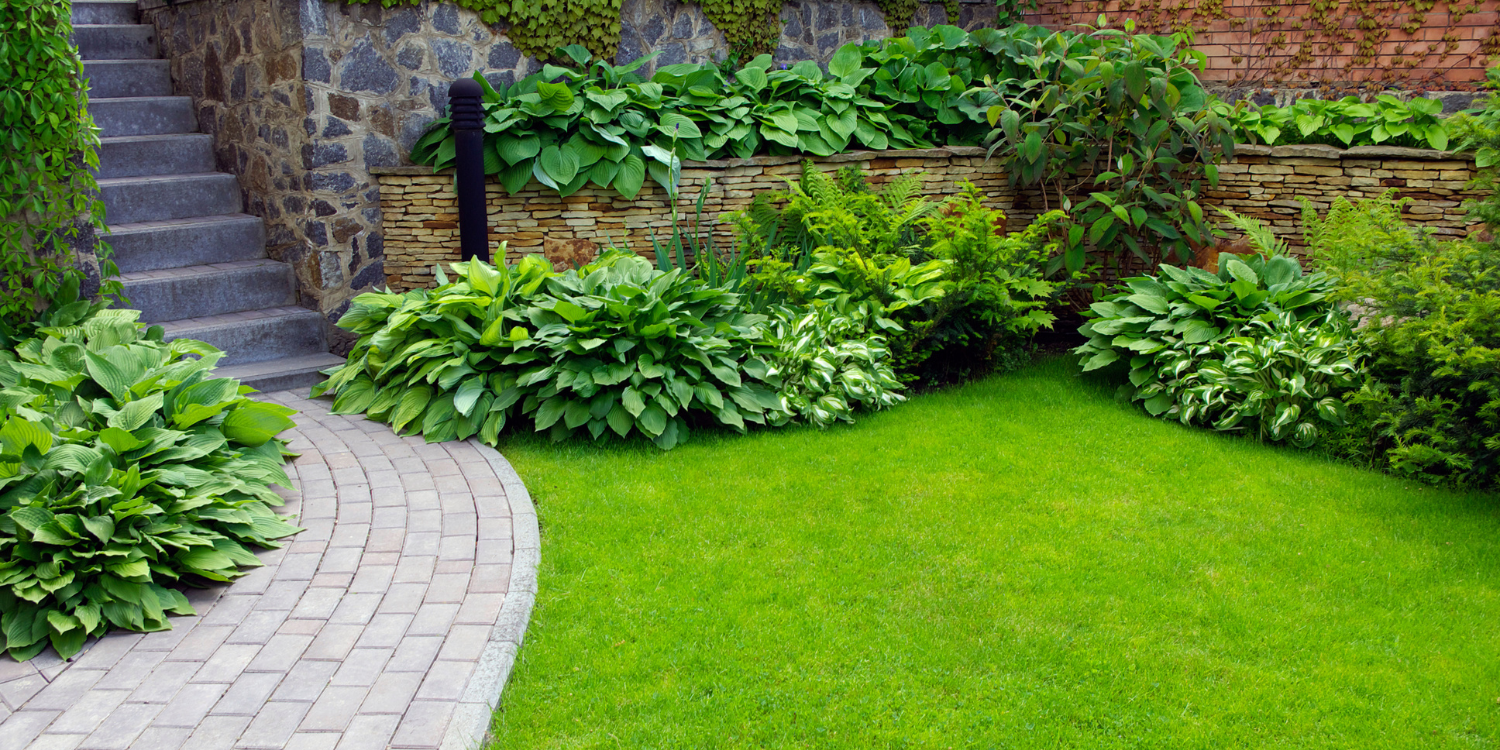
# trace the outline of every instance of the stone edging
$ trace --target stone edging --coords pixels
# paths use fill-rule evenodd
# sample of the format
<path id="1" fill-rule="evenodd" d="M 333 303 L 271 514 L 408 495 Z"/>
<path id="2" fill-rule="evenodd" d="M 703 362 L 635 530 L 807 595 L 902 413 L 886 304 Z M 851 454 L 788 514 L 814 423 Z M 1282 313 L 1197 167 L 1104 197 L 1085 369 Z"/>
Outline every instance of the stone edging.
<path id="1" fill-rule="evenodd" d="M 485 456 L 501 483 L 510 506 L 514 541 L 514 552 L 507 596 L 485 649 L 449 724 L 442 746 L 442 750 L 468 750 L 481 747 L 488 738 L 491 720 L 512 670 L 534 607 L 539 559 L 539 527 L 534 505 L 524 484 L 509 462 L 495 450 L 472 439 L 471 443 Z"/>

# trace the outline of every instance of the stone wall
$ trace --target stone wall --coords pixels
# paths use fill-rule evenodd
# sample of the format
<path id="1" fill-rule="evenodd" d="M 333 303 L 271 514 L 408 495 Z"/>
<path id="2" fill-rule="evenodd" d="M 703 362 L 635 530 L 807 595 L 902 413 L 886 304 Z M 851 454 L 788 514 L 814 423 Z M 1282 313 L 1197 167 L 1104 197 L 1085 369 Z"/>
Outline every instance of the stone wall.
<path id="1" fill-rule="evenodd" d="M 1474 176 L 1473 162 L 1440 152 L 1413 149 L 1367 147 L 1343 151 L 1324 146 L 1241 147 L 1235 161 L 1220 166 L 1221 184 L 1206 200 L 1263 220 L 1295 246 L 1301 246 L 1300 214 L 1302 198 L 1324 212 L 1335 197 L 1366 198 L 1393 189 L 1414 202 L 1406 208 L 1407 218 L 1441 235 L 1460 236 L 1478 226 L 1465 221 L 1462 200 L 1478 195 L 1464 187 Z M 652 233 L 663 242 L 672 236 L 672 216 L 667 195 L 651 180 L 633 202 L 592 185 L 564 199 L 534 181 L 513 196 L 492 182 L 487 187 L 491 242 L 507 242 L 509 262 L 543 250 L 544 240 L 588 239 L 601 246 L 624 246 L 653 258 Z M 459 260 L 458 220 L 450 173 L 436 174 L 426 166 L 376 169 L 385 220 L 387 284 L 398 291 L 433 284 L 432 266 Z M 958 192 L 958 181 L 968 179 L 985 192 L 988 205 L 1007 211 L 1011 231 L 1026 225 L 1045 208 L 1039 193 L 1013 190 L 998 161 L 987 161 L 981 148 L 950 147 L 915 151 L 852 152 L 814 161 L 825 172 L 857 163 L 877 185 L 902 174 L 919 174 L 934 200 Z M 679 225 L 686 228 L 696 209 L 699 192 L 707 185 L 702 222 L 713 231 L 716 246 L 726 248 L 732 233 L 721 214 L 747 207 L 756 192 L 785 189 L 785 180 L 800 175 L 800 156 L 724 160 L 685 164 L 677 208 Z"/>
<path id="2" fill-rule="evenodd" d="M 660 53 L 647 70 L 657 65 L 722 60 L 730 53 L 723 35 L 712 25 L 698 5 L 674 0 L 624 0 L 622 11 L 622 31 L 616 62 L 622 64 L 654 52 Z M 837 49 L 847 43 L 886 38 L 892 34 L 878 5 L 872 1 L 804 0 L 785 0 L 780 16 L 782 27 L 775 58 L 778 63 L 805 60 L 827 61 Z M 992 26 L 996 17 L 996 5 L 990 0 L 960 0 L 958 18 L 951 21 L 967 29 Z M 942 4 L 923 2 L 913 18 L 914 25 L 927 26 L 951 23 Z"/>
<path id="3" fill-rule="evenodd" d="M 1297 249 L 1303 246 L 1300 218 L 1303 199 L 1322 214 L 1336 197 L 1355 199 L 1375 197 L 1394 189 L 1398 197 L 1413 199 L 1404 212 L 1405 218 L 1441 236 L 1464 236 L 1480 226 L 1466 220 L 1463 202 L 1482 194 L 1467 188 L 1476 175 L 1474 163 L 1468 156 L 1428 150 L 1394 147 L 1359 147 L 1343 150 L 1321 145 L 1274 146 L 1238 146 L 1235 161 L 1220 166 L 1220 186 L 1208 192 L 1209 202 L 1221 204 L 1234 211 L 1263 220 Z"/>
<path id="4" fill-rule="evenodd" d="M 359 5 L 329 0 L 140 0 L 144 21 L 155 25 L 178 93 L 193 96 L 203 131 L 213 136 L 219 169 L 238 176 L 248 211 L 267 220 L 269 254 L 295 267 L 304 304 L 324 312 L 330 323 L 343 313 L 351 296 L 385 281 L 385 246 L 379 194 L 370 170 L 408 164 L 409 148 L 445 107 L 448 83 L 478 70 L 494 82 L 509 82 L 539 70 L 539 63 L 518 53 L 500 28 L 486 25 L 470 10 L 429 0 L 387 8 L 376 2 Z M 621 43 L 617 63 L 660 51 L 653 64 L 721 59 L 728 47 L 697 6 L 673 0 L 623 0 Z M 875 3 L 834 0 L 787 0 L 777 60 L 826 59 L 843 43 L 889 36 Z M 960 0 L 961 22 L 972 29 L 994 20 L 994 5 L 988 0 Z M 947 22 L 941 4 L 921 5 L 916 21 L 927 24 Z M 331 329 L 336 349 L 348 343 L 339 329 Z"/>
<path id="5" fill-rule="evenodd" d="M 513 196 L 492 180 L 487 185 L 489 228 L 492 243 L 507 242 L 509 262 L 543 250 L 544 240 L 588 239 L 601 246 L 626 247 L 654 259 L 652 237 L 667 243 L 673 234 L 669 197 L 660 186 L 650 179 L 632 202 L 610 190 L 589 186 L 565 198 L 533 181 Z M 376 170 L 385 218 L 387 283 L 398 290 L 431 285 L 433 265 L 459 260 L 458 217 L 450 173 L 435 174 L 428 167 L 400 167 Z M 679 224 L 684 230 L 695 217 L 698 194 L 707 185 L 702 222 L 713 231 L 716 247 L 726 247 L 732 236 L 728 224 L 720 220 L 722 214 L 747 208 L 757 192 L 786 189 L 786 181 L 801 175 L 801 156 L 767 156 L 761 157 L 684 163 L 678 202 Z M 958 193 L 957 181 L 967 178 L 987 193 L 990 205 L 1013 211 L 1014 197 L 997 162 L 986 163 L 982 147 L 951 147 L 937 149 L 877 152 L 864 151 L 846 152 L 814 162 L 826 171 L 857 164 L 876 185 L 906 173 L 919 173 L 930 197 Z"/>

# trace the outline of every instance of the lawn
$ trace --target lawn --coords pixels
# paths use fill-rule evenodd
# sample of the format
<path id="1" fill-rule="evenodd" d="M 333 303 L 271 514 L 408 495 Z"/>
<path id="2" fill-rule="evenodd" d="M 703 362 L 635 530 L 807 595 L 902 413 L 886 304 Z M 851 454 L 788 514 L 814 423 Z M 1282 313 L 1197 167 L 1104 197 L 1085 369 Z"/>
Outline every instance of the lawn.
<path id="1" fill-rule="evenodd" d="M 1500 743 L 1500 498 L 1427 488 L 1304 453 L 1157 421 L 1114 399 L 1112 386 L 1076 375 L 1071 360 L 1056 360 L 919 399 L 846 427 L 703 435 L 669 453 L 645 446 L 511 440 L 502 446 L 537 500 L 543 537 L 538 604 L 493 728 L 500 748 L 651 747 L 1493 747 Z"/>

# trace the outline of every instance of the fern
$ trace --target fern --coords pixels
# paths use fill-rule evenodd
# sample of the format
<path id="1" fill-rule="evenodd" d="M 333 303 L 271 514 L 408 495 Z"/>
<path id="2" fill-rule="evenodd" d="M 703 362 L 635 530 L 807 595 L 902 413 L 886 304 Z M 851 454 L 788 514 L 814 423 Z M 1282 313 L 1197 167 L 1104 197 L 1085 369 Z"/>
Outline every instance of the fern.
<path id="1" fill-rule="evenodd" d="M 1254 248 L 1263 255 L 1270 257 L 1283 257 L 1290 256 L 1290 248 L 1288 244 L 1258 220 L 1235 212 L 1224 207 L 1216 207 L 1236 229 L 1240 230 L 1249 240 Z"/>
<path id="2" fill-rule="evenodd" d="M 827 246 L 853 249 L 866 256 L 910 256 L 918 242 L 921 221 L 935 212 L 940 206 L 921 197 L 922 180 L 910 175 L 897 178 L 879 191 L 871 190 L 858 167 L 847 167 L 832 176 L 805 162 L 799 180 L 788 180 L 788 191 L 758 195 L 749 208 L 729 218 L 737 227 L 741 252 L 749 257 L 768 256 L 795 263 L 802 262 L 816 249 Z"/>
<path id="3" fill-rule="evenodd" d="M 1369 273 L 1391 265 L 1404 266 L 1416 260 L 1422 251 L 1421 232 L 1406 223 L 1402 216 L 1402 210 L 1412 199 L 1396 199 L 1394 188 L 1377 197 L 1352 202 L 1340 196 L 1333 201 L 1326 216 L 1321 219 L 1308 201 L 1303 202 L 1304 233 L 1311 257 L 1321 265 L 1334 271 L 1350 282 L 1354 276 Z"/>

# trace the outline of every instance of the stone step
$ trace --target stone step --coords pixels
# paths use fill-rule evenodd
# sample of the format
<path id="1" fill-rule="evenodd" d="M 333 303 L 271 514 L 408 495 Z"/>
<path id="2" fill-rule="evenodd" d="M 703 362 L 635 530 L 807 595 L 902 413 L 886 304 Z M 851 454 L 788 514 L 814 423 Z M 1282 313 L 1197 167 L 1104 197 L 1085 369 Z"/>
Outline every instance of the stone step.
<path id="1" fill-rule="evenodd" d="M 186 96 L 145 96 L 98 99 L 89 101 L 88 109 L 100 131 L 101 137 L 184 133 L 197 132 L 197 124 L 191 98 Z"/>
<path id="2" fill-rule="evenodd" d="M 289 306 L 231 313 L 207 317 L 158 322 L 165 329 L 166 339 L 187 338 L 206 342 L 227 353 L 221 364 L 230 365 L 246 364 L 326 352 L 325 321 L 320 313 L 305 308 Z"/>
<path id="3" fill-rule="evenodd" d="M 198 174 L 114 178 L 98 180 L 101 198 L 106 208 L 106 222 L 113 224 L 122 224 L 241 213 L 242 200 L 238 182 L 234 176 L 222 173 L 202 173 Z"/>
<path id="4" fill-rule="evenodd" d="M 295 279 L 289 264 L 269 259 L 260 259 L 128 273 L 120 276 L 128 306 L 141 311 L 141 321 L 149 323 L 203 317 L 296 304 Z"/>
<path id="5" fill-rule="evenodd" d="M 119 25 L 139 23 L 139 14 L 134 0 L 120 0 L 113 2 L 74 2 L 71 6 L 71 20 L 74 25 L 97 25 L 102 24 Z"/>
<path id="6" fill-rule="evenodd" d="M 216 263 L 266 258 L 264 224 L 260 218 L 243 213 L 162 221 L 110 225 L 111 234 L 104 239 L 113 248 L 113 257 L 122 274 Z"/>
<path id="7" fill-rule="evenodd" d="M 141 136 L 120 136 L 100 139 L 98 178 L 104 179 L 172 174 L 211 173 L 215 168 L 211 136 L 204 134 L 166 134 Z"/>
<path id="8" fill-rule="evenodd" d="M 326 378 L 320 371 L 344 364 L 345 358 L 329 353 L 314 354 L 218 368 L 214 372 L 214 376 L 234 378 L 262 392 L 282 390 L 307 389 Z"/>
<path id="9" fill-rule="evenodd" d="M 84 63 L 84 77 L 88 79 L 89 97 L 91 102 L 106 98 L 170 96 L 173 92 L 170 76 L 170 63 L 166 60 L 92 60 Z"/>
<path id="10" fill-rule="evenodd" d="M 82 60 L 154 59 L 159 57 L 155 27 L 147 24 L 118 24 L 74 25 L 74 36 Z"/>

